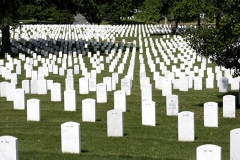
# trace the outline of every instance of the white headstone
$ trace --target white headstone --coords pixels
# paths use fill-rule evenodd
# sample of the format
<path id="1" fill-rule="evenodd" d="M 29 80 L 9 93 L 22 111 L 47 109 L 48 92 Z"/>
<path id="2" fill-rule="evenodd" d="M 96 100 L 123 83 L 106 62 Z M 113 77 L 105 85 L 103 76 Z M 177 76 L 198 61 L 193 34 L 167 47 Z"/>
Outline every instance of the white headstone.
<path id="1" fill-rule="evenodd" d="M 118 110 L 111 110 L 107 112 L 107 133 L 108 137 L 122 137 L 124 136 L 124 132 L 123 117 L 123 112 Z"/>
<path id="2" fill-rule="evenodd" d="M 96 100 L 89 98 L 82 100 L 82 121 L 91 122 L 95 122 L 96 120 Z"/>
<path id="3" fill-rule="evenodd" d="M 19 159 L 18 152 L 18 139 L 16 137 L 10 136 L 1 136 L 0 139 L 0 159 L 3 160 L 17 160 Z"/>
<path id="4" fill-rule="evenodd" d="M 38 94 L 47 94 L 47 81 L 43 79 L 41 80 L 37 80 L 38 82 L 38 86 L 37 84 L 38 90 L 37 88 Z"/>
<path id="5" fill-rule="evenodd" d="M 164 78 L 166 79 L 162 79 L 162 96 L 165 96 L 172 95 L 172 84 L 171 79 L 170 79 Z"/>
<path id="6" fill-rule="evenodd" d="M 239 160 L 240 158 L 240 154 L 239 150 L 240 146 L 240 128 L 237 128 L 230 131 L 230 160 Z"/>
<path id="7" fill-rule="evenodd" d="M 65 153 L 73 153 L 77 154 L 81 153 L 81 139 L 80 124 L 76 122 L 66 122 L 62 124 L 61 125 L 61 144 L 62 152 Z"/>
<path id="8" fill-rule="evenodd" d="M 221 79 L 220 77 L 218 81 L 219 87 L 219 92 L 225 93 L 228 92 L 228 78 L 226 77 L 221 77 Z"/>
<path id="9" fill-rule="evenodd" d="M 61 94 L 62 96 L 61 91 L 61 83 L 54 83 L 52 84 L 51 93 L 51 101 L 61 101 Z"/>
<path id="10" fill-rule="evenodd" d="M 179 112 L 179 106 L 178 95 L 170 95 L 166 96 L 166 114 L 169 116 L 177 116 Z"/>
<path id="11" fill-rule="evenodd" d="M 98 84 L 97 85 L 97 92 L 96 90 L 97 103 L 106 103 L 107 101 L 107 85 L 104 83 L 100 83 Z"/>
<path id="12" fill-rule="evenodd" d="M 195 139 L 195 127 L 194 123 L 195 125 L 194 118 L 194 113 L 189 111 L 183 111 L 178 114 L 178 140 L 181 141 L 194 141 Z"/>
<path id="13" fill-rule="evenodd" d="M 115 110 L 119 110 L 123 112 L 126 112 L 126 92 L 121 90 L 117 90 L 119 91 L 115 91 L 114 94 L 114 108 Z"/>
<path id="14" fill-rule="evenodd" d="M 30 84 L 31 90 L 30 88 L 31 94 L 38 94 L 38 80 L 31 80 L 30 83 L 31 81 L 31 86 Z"/>
<path id="15" fill-rule="evenodd" d="M 196 153 L 196 160 L 222 160 L 222 151 L 221 147 L 217 146 L 218 145 L 208 144 L 204 144 L 206 145 L 202 145 L 198 147 L 197 146 Z"/>
<path id="16" fill-rule="evenodd" d="M 20 110 L 24 110 L 25 108 L 25 93 L 24 89 L 15 89 L 14 100 L 14 109 Z"/>
<path id="17" fill-rule="evenodd" d="M 123 79 L 121 79 L 121 90 L 125 91 L 126 93 L 126 95 L 131 95 L 131 79 L 125 78 Z"/>
<path id="18" fill-rule="evenodd" d="M 205 103 L 204 104 L 204 126 L 207 127 L 218 127 L 218 103 L 214 102 L 207 102 Z"/>
<path id="19" fill-rule="evenodd" d="M 230 118 L 235 118 L 236 114 L 236 103 L 235 96 L 231 95 L 226 95 L 224 96 L 223 97 L 223 117 Z"/>
<path id="20" fill-rule="evenodd" d="M 155 102 L 153 101 L 142 101 L 142 125 L 156 126 L 156 111 Z"/>
<path id="21" fill-rule="evenodd" d="M 14 99 L 14 95 L 15 97 L 14 93 L 15 95 L 16 84 L 12 83 L 8 83 L 7 86 L 6 90 L 7 88 L 7 98 L 6 96 L 7 101 L 13 101 Z"/>
<path id="22" fill-rule="evenodd" d="M 75 90 L 65 90 L 64 93 L 64 111 L 76 111 L 76 95 Z"/>
<path id="23" fill-rule="evenodd" d="M 79 94 L 89 94 L 89 78 L 83 77 L 81 78 L 79 78 Z"/>
<path id="24" fill-rule="evenodd" d="M 147 83 L 146 84 L 142 84 L 141 87 L 141 100 L 144 101 L 152 101 L 152 85 Z"/>
<path id="25" fill-rule="evenodd" d="M 38 99 L 31 99 L 27 100 L 27 121 L 40 121 L 40 100 Z"/>
<path id="26" fill-rule="evenodd" d="M 96 91 L 96 78 L 89 78 L 89 91 Z"/>
<path id="27" fill-rule="evenodd" d="M 65 81 L 65 90 L 74 90 L 74 78 L 66 78 Z"/>
<path id="28" fill-rule="evenodd" d="M 22 80 L 22 89 L 26 90 L 25 91 L 25 93 L 30 93 L 30 84 L 29 80 Z"/>

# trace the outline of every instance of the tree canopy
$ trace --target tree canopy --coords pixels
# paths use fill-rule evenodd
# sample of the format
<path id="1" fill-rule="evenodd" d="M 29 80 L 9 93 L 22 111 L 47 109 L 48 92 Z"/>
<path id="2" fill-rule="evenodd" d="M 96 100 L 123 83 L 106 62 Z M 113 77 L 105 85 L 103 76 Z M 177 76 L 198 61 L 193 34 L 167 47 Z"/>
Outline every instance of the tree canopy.
<path id="1" fill-rule="evenodd" d="M 240 12 L 240 5 L 239 0 L 227 0 L 224 7 L 220 6 L 220 8 L 216 8 L 221 15 L 216 21 L 218 20 L 217 25 L 208 24 L 204 25 L 199 28 L 191 30 L 186 36 L 186 40 L 189 42 L 190 46 L 197 51 L 197 53 L 210 59 L 214 62 L 220 66 L 224 66 L 226 68 L 234 70 L 234 75 L 236 76 L 240 75 L 240 16 L 239 18 Z"/>

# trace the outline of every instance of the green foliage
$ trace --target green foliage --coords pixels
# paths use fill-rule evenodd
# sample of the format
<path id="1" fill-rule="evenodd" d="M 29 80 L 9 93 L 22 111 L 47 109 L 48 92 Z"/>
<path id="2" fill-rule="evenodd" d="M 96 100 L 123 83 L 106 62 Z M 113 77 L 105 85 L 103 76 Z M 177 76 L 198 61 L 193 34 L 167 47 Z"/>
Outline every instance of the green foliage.
<path id="1" fill-rule="evenodd" d="M 161 1 L 157 0 L 145 0 L 141 9 L 140 7 L 140 11 L 141 10 L 137 15 L 137 17 L 147 23 L 154 22 L 160 22 L 161 18 L 162 20 L 162 15 L 161 10 L 163 6 L 162 5 Z"/>
<path id="2" fill-rule="evenodd" d="M 71 11 L 65 10 L 56 10 L 56 11 L 52 13 L 52 17 L 57 24 L 72 24 L 74 21 L 74 15 L 69 12 Z"/>
<path id="3" fill-rule="evenodd" d="M 214 27 L 209 25 L 205 25 L 200 28 L 196 29 L 190 31 L 186 37 L 192 47 L 196 50 L 198 54 L 208 57 L 219 66 L 223 66 L 227 68 L 233 69 L 235 76 L 240 75 L 240 45 L 239 47 L 240 41 L 240 20 L 239 16 L 240 12 L 240 6 L 238 0 L 230 0 L 224 9 L 224 14 L 220 19 L 218 27 Z"/>

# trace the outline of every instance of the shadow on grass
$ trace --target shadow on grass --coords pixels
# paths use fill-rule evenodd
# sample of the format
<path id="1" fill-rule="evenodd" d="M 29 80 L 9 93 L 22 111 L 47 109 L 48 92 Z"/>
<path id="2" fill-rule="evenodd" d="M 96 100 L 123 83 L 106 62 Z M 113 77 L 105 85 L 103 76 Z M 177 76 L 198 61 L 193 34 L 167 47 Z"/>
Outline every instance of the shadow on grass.
<path id="1" fill-rule="evenodd" d="M 236 91 L 230 91 L 232 92 L 223 93 L 217 96 L 217 97 L 221 99 L 220 101 L 212 101 L 218 103 L 218 107 L 221 108 L 223 107 L 223 96 L 227 95 L 231 95 L 235 96 L 235 101 L 236 109 L 240 109 L 240 105 L 238 103 L 239 94 L 238 96 L 239 93 Z M 199 103 L 201 104 L 197 104 L 198 107 L 204 107 L 204 103 Z"/>

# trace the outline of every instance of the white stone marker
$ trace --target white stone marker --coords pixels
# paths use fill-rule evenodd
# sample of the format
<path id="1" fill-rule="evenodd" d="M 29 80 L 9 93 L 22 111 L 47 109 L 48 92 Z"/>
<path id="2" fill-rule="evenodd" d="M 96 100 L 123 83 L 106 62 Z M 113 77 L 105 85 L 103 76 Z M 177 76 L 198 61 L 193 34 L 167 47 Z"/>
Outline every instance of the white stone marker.
<path id="1" fill-rule="evenodd" d="M 163 80 L 162 78 L 162 96 L 165 96 L 172 95 L 172 83 L 171 79 L 164 78 Z"/>
<path id="2" fill-rule="evenodd" d="M 82 101 L 82 121 L 91 122 L 96 122 L 96 100 L 94 99 L 88 98 L 83 100 Z"/>
<path id="3" fill-rule="evenodd" d="M 178 114 L 178 141 L 193 141 L 195 140 L 195 136 L 194 113 L 189 111 L 183 111 Z"/>
<path id="4" fill-rule="evenodd" d="M 220 77 L 218 81 L 219 87 L 219 92 L 223 92 L 224 93 L 228 92 L 228 78 L 226 77 L 221 77 L 221 79 Z"/>
<path id="5" fill-rule="evenodd" d="M 83 77 L 81 78 L 79 78 L 79 94 L 89 94 L 89 78 Z"/>
<path id="6" fill-rule="evenodd" d="M 239 160 L 240 158 L 240 154 L 239 150 L 240 146 L 240 128 L 237 128 L 230 131 L 230 160 Z"/>
<path id="7" fill-rule="evenodd" d="M 156 126 L 156 111 L 155 102 L 153 101 L 142 101 L 142 125 L 155 126 Z"/>
<path id="8" fill-rule="evenodd" d="M 31 99 L 27 100 L 27 121 L 40 121 L 40 100 L 38 99 Z"/>
<path id="9" fill-rule="evenodd" d="M 47 94 L 47 81 L 44 79 L 40 80 L 36 80 L 38 81 L 38 86 L 37 84 L 38 90 L 37 88 L 38 94 Z"/>
<path id="10" fill-rule="evenodd" d="M 13 103 L 14 101 L 14 109 L 20 110 L 24 110 L 25 108 L 25 90 L 23 89 L 15 89 L 14 99 Z"/>
<path id="11" fill-rule="evenodd" d="M 126 93 L 126 95 L 131 95 L 131 79 L 125 78 L 123 79 L 121 79 L 121 90 L 125 91 Z"/>
<path id="12" fill-rule="evenodd" d="M 30 81 L 28 80 L 22 80 L 22 89 L 26 90 L 25 91 L 25 93 L 30 93 Z"/>
<path id="13" fill-rule="evenodd" d="M 0 139 L 0 159 L 3 160 L 17 160 L 19 159 L 18 152 L 18 139 L 16 137 L 10 136 L 1 136 Z"/>
<path id="14" fill-rule="evenodd" d="M 62 124 L 61 125 L 61 148 L 63 153 L 73 153 L 77 154 L 81 153 L 81 139 L 80 124 L 76 122 L 66 122 Z"/>
<path id="15" fill-rule="evenodd" d="M 89 78 L 89 91 L 96 91 L 96 78 Z"/>
<path id="16" fill-rule="evenodd" d="M 194 77 L 194 90 L 202 90 L 202 77 L 198 76 L 199 77 Z"/>
<path id="17" fill-rule="evenodd" d="M 14 95 L 15 97 L 14 93 L 15 95 L 16 84 L 12 83 L 8 83 L 7 86 L 6 90 L 7 88 L 7 98 L 6 96 L 7 101 L 13 101 L 14 99 Z"/>
<path id="18" fill-rule="evenodd" d="M 107 133 L 108 137 L 123 137 L 124 135 L 124 127 L 123 123 L 124 125 L 123 116 L 123 112 L 118 110 L 111 110 L 107 112 Z"/>
<path id="19" fill-rule="evenodd" d="M 51 101 L 61 101 L 61 94 L 62 96 L 61 91 L 61 83 L 54 83 L 52 84 L 51 93 Z"/>
<path id="20" fill-rule="evenodd" d="M 224 96 L 223 97 L 223 117 L 228 118 L 235 118 L 236 114 L 236 103 L 235 96 L 231 95 L 226 95 Z"/>
<path id="21" fill-rule="evenodd" d="M 30 84 L 31 89 L 29 90 L 31 90 L 31 94 L 38 94 L 38 80 L 31 80 L 30 83 L 31 81 L 31 86 Z"/>
<path id="22" fill-rule="evenodd" d="M 100 83 L 98 84 L 97 85 L 97 92 L 96 90 L 97 103 L 106 103 L 107 101 L 107 85 L 104 83 Z"/>
<path id="23" fill-rule="evenodd" d="M 210 144 L 204 144 L 206 145 L 202 145 L 198 147 L 197 146 L 196 153 L 196 160 L 222 160 L 222 151 L 221 147 L 216 145 Z"/>
<path id="24" fill-rule="evenodd" d="M 65 90 L 74 90 L 74 78 L 66 78 L 65 81 Z"/>
<path id="25" fill-rule="evenodd" d="M 76 111 L 76 94 L 75 90 L 65 90 L 64 93 L 64 111 Z"/>
<path id="26" fill-rule="evenodd" d="M 112 78 L 110 77 L 104 77 L 103 80 L 103 84 L 104 82 L 107 86 L 107 91 L 112 91 Z"/>
<path id="27" fill-rule="evenodd" d="M 152 85 L 150 84 L 145 83 L 147 84 L 142 84 L 141 87 L 141 100 L 144 101 L 152 101 Z"/>
<path id="28" fill-rule="evenodd" d="M 218 127 L 218 103 L 214 102 L 207 102 L 205 103 L 204 104 L 204 126 L 207 127 Z"/>
<path id="29" fill-rule="evenodd" d="M 179 106 L 178 95 L 170 95 L 166 96 L 166 114 L 169 116 L 177 116 L 179 112 Z"/>
<path id="30" fill-rule="evenodd" d="M 0 87 L 1 97 L 7 97 L 7 86 L 9 82 L 4 82 L 6 81 L 0 83 Z"/>
<path id="31" fill-rule="evenodd" d="M 180 77 L 179 87 L 179 91 L 188 91 L 189 85 L 188 81 L 188 77 L 182 77 L 181 79 Z"/>
<path id="32" fill-rule="evenodd" d="M 123 112 L 126 112 L 126 92 L 121 90 L 117 90 L 119 91 L 115 91 L 114 94 L 114 110 L 119 110 Z"/>

